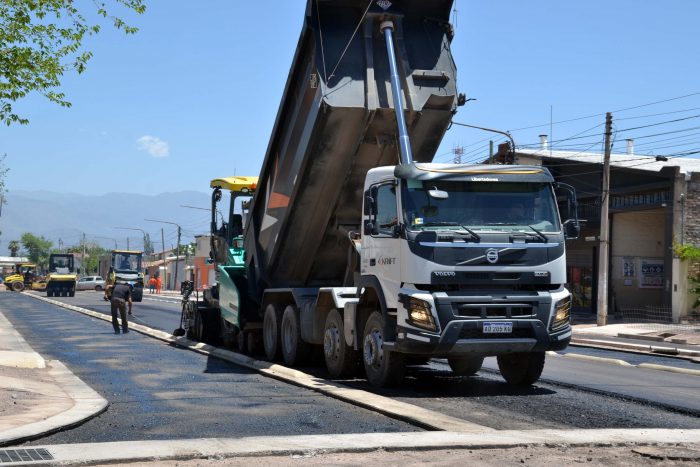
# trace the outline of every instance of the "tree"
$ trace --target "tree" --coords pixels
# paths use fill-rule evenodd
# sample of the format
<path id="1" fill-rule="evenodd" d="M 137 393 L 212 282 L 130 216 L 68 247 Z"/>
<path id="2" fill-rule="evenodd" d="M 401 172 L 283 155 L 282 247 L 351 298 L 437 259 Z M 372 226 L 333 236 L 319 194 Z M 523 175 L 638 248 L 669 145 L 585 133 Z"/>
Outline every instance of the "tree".
<path id="1" fill-rule="evenodd" d="M 21 241 L 24 248 L 28 253 L 29 260 L 35 263 L 39 266 L 44 267 L 48 265 L 48 259 L 52 245 L 52 242 L 42 236 L 38 237 L 31 233 L 26 232 L 21 237 Z"/>
<path id="2" fill-rule="evenodd" d="M 14 123 L 27 124 L 29 119 L 16 115 L 12 104 L 35 91 L 58 105 L 66 107 L 71 106 L 64 93 L 60 92 L 61 78 L 66 71 L 73 70 L 82 74 L 93 53 L 82 48 L 85 37 L 100 33 L 100 21 L 109 20 L 115 28 L 130 34 L 137 32 L 137 28 L 128 25 L 121 19 L 110 14 L 106 8 L 120 7 L 141 15 L 145 10 L 144 0 L 108 0 L 94 1 L 95 11 L 84 12 L 85 8 L 76 6 L 77 0 L 0 0 L 0 119 L 7 125 Z M 87 13 L 94 17 L 88 20 Z"/>
<path id="3" fill-rule="evenodd" d="M 109 254 L 110 250 L 101 247 L 98 243 L 93 241 L 85 244 L 85 257 L 82 263 L 82 268 L 81 273 L 85 275 L 98 273 L 99 265 L 99 258 L 105 254 Z M 68 248 L 68 252 L 73 253 L 78 257 L 82 257 L 83 249 L 82 245 L 71 247 Z"/>
<path id="4" fill-rule="evenodd" d="M 21 246 L 20 245 L 19 241 L 15 240 L 13 240 L 8 243 L 8 249 L 10 252 L 11 257 L 16 257 L 19 250 Z"/>

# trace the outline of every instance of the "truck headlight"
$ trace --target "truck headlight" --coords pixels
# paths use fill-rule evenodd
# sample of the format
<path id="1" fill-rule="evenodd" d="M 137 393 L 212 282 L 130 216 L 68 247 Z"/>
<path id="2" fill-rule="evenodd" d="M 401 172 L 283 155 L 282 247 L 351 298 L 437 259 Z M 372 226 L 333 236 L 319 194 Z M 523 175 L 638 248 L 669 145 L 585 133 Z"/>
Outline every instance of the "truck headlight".
<path id="1" fill-rule="evenodd" d="M 558 301 L 555 306 L 555 314 L 554 318 L 550 327 L 551 330 L 556 330 L 565 326 L 569 324 L 570 320 L 571 304 L 571 296 L 570 296 Z"/>
<path id="2" fill-rule="evenodd" d="M 431 306 L 429 302 L 411 297 L 408 303 L 408 314 L 409 322 L 417 327 L 431 331 L 436 331 L 437 329 L 436 325 L 431 312 Z"/>

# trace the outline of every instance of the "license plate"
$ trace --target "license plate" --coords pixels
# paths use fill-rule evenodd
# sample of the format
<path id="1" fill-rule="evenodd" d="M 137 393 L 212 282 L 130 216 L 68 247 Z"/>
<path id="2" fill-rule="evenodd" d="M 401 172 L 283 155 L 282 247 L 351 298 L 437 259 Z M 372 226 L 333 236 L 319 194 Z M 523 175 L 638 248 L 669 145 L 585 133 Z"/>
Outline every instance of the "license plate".
<path id="1" fill-rule="evenodd" d="M 513 326 L 513 322 L 483 322 L 483 333 L 512 333 Z"/>

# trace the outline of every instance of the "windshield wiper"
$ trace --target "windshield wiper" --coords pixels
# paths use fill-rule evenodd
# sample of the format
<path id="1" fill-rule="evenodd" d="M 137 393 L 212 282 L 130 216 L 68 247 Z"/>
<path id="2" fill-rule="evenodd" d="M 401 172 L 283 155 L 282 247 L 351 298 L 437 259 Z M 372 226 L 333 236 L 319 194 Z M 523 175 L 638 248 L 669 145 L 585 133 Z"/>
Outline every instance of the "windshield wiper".
<path id="1" fill-rule="evenodd" d="M 542 232 L 531 225 L 528 225 L 528 227 L 534 231 L 546 244 L 548 242 L 548 238 Z"/>
<path id="2" fill-rule="evenodd" d="M 481 238 L 481 237 L 472 230 L 463 225 L 458 225 L 463 228 L 466 232 L 458 231 L 453 231 L 457 234 L 462 234 L 460 235 L 468 234 L 478 242 L 480 242 Z"/>
<path id="3" fill-rule="evenodd" d="M 478 242 L 481 240 L 481 237 L 475 232 L 471 229 L 461 224 L 456 222 L 442 221 L 436 221 L 434 222 L 427 222 L 421 225 L 426 226 L 449 226 L 460 227 L 467 232 L 463 232 L 458 230 L 453 230 L 452 232 L 462 235 L 468 234 Z"/>

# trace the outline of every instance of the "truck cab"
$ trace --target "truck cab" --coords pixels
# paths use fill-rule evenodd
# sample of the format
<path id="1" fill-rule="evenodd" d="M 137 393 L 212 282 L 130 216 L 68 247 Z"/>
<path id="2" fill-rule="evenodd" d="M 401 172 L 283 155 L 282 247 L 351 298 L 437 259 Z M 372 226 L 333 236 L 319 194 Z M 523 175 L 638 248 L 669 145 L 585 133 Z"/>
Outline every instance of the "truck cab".
<path id="1" fill-rule="evenodd" d="M 378 304 L 384 320 L 382 348 L 405 354 L 446 357 L 454 367 L 481 360 L 486 356 L 508 354 L 527 355 L 566 347 L 572 335 L 569 320 L 571 297 L 566 287 L 565 239 L 577 233 L 566 226 L 576 224 L 575 218 L 562 224 L 559 216 L 553 178 L 545 167 L 510 166 L 411 164 L 371 169 L 366 177 L 361 254 L 361 298 L 359 307 Z"/>

